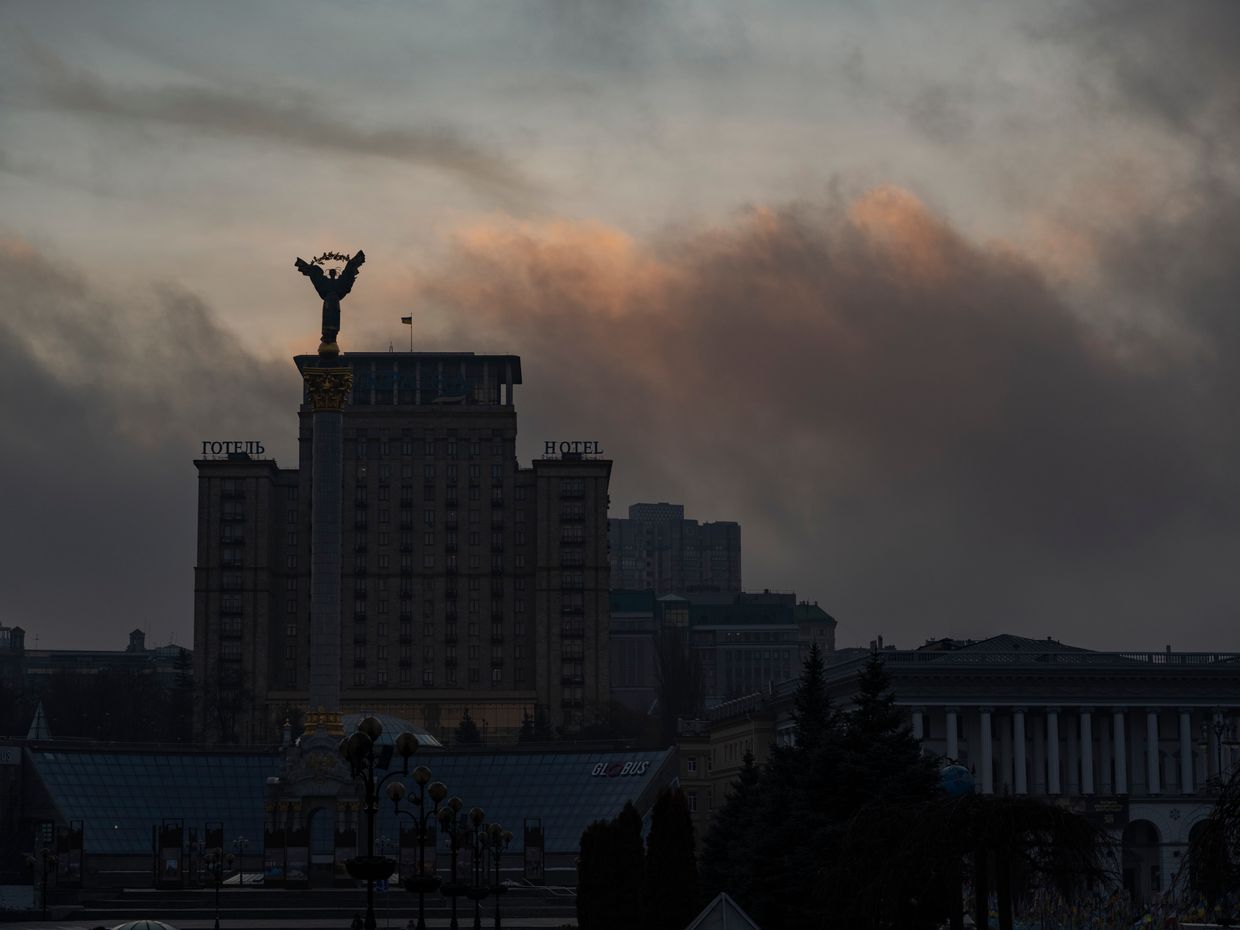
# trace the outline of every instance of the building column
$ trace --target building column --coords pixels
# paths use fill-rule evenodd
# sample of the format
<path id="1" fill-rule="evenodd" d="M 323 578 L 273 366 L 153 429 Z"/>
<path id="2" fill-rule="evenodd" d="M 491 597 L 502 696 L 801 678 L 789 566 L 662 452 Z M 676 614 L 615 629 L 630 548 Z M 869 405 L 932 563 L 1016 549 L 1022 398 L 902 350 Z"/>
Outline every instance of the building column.
<path id="1" fill-rule="evenodd" d="M 1061 794 L 1058 710 L 1054 708 L 1048 708 L 1046 712 L 1047 781 L 1047 790 L 1050 795 Z"/>
<path id="2" fill-rule="evenodd" d="M 1082 794 L 1090 795 L 1094 793 L 1093 744 L 1092 729 L 1092 715 L 1090 709 L 1082 709 L 1079 714 L 1080 760 L 1081 769 L 1080 776 L 1080 790 Z"/>
<path id="3" fill-rule="evenodd" d="M 981 708 L 980 713 L 980 757 L 979 764 L 982 788 L 982 793 L 989 795 L 994 793 L 993 776 L 993 751 L 991 717 L 991 712 L 989 708 Z"/>
<path id="4" fill-rule="evenodd" d="M 1027 726 L 1031 729 L 1032 757 L 1031 761 L 1032 779 L 1029 785 L 1031 793 L 1039 795 L 1047 794 L 1046 765 L 1046 742 L 1045 719 L 1035 715 L 1029 718 Z"/>
<path id="5" fill-rule="evenodd" d="M 1114 792 L 1118 795 L 1128 794 L 1127 773 L 1126 722 L 1124 709 L 1114 709 L 1113 714 L 1113 747 L 1115 767 L 1114 786 Z"/>
<path id="6" fill-rule="evenodd" d="M 1159 714 L 1157 709 L 1147 709 L 1147 736 L 1146 745 L 1147 767 L 1147 789 L 1150 794 L 1161 794 L 1161 779 L 1159 741 Z"/>
<path id="7" fill-rule="evenodd" d="M 1063 782 L 1064 793 L 1070 795 L 1080 794 L 1080 751 L 1079 716 L 1068 713 L 1063 719 L 1065 762 L 1064 768 L 1065 776 Z"/>
<path id="8" fill-rule="evenodd" d="M 1191 710 L 1181 707 L 1179 715 L 1180 755 L 1180 792 L 1186 794 L 1191 794 L 1195 792 L 1195 788 L 1193 772 L 1193 750 L 1191 724 Z"/>
<path id="9" fill-rule="evenodd" d="M 1216 709 L 1207 718 L 1207 750 L 1206 769 L 1213 777 L 1222 778 L 1222 772 L 1219 767 L 1221 752 L 1218 735 L 1215 730 L 1215 725 L 1220 718 L 1221 712 Z"/>
<path id="10" fill-rule="evenodd" d="M 924 712 L 922 708 L 918 707 L 913 709 L 911 714 L 912 722 L 912 736 L 920 743 L 924 738 Z"/>
<path id="11" fill-rule="evenodd" d="M 999 776 L 996 788 L 997 792 L 1003 794 L 1012 794 L 1014 790 L 1013 771 L 1013 741 L 1012 722 L 1010 713 L 1006 713 L 996 721 L 999 734 Z"/>
<path id="12" fill-rule="evenodd" d="M 948 707 L 945 714 L 946 722 L 946 757 L 952 760 L 957 760 L 959 756 L 957 710 L 953 707 Z"/>
<path id="13" fill-rule="evenodd" d="M 1018 795 L 1028 794 L 1026 752 L 1025 710 L 1022 706 L 1013 709 L 1012 716 L 1012 722 L 1014 758 L 1014 793 Z"/>
<path id="14" fill-rule="evenodd" d="M 1113 761 L 1111 728 L 1103 717 L 1100 717 L 1098 731 L 1098 740 L 1099 744 L 1098 761 L 1099 778 L 1097 786 L 1098 794 L 1109 795 L 1113 793 L 1112 780 L 1112 761 Z"/>

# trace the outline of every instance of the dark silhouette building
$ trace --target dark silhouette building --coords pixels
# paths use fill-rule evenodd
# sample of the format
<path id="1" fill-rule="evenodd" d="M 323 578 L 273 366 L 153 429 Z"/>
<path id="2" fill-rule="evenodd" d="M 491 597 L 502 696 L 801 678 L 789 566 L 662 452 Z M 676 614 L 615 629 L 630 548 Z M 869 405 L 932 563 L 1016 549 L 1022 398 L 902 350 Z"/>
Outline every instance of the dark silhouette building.
<path id="1" fill-rule="evenodd" d="M 343 409 L 342 623 L 339 649 L 341 712 L 387 713 L 415 722 L 436 734 L 453 730 L 467 707 L 488 739 L 515 738 L 524 714 L 540 706 L 553 725 L 571 730 L 585 720 L 588 706 L 608 698 L 608 616 L 607 505 L 611 461 L 577 451 L 545 456 L 523 469 L 517 462 L 514 386 L 522 382 L 517 356 L 387 352 L 342 354 L 334 364 L 351 368 L 353 383 Z M 196 462 L 199 476 L 198 550 L 195 591 L 195 672 L 202 694 L 197 725 L 208 740 L 274 743 L 285 715 L 307 706 L 310 659 L 310 560 L 313 417 L 308 393 L 300 408 L 299 467 L 290 469 L 243 451 L 204 456 Z M 299 370 L 317 364 L 316 356 L 300 356 Z"/>
<path id="2" fill-rule="evenodd" d="M 703 523 L 685 518 L 683 505 L 664 503 L 639 503 L 630 505 L 627 518 L 609 519 L 609 537 L 612 585 L 615 590 L 653 590 L 656 594 L 735 593 L 741 591 L 741 528 L 737 522 L 724 521 Z"/>

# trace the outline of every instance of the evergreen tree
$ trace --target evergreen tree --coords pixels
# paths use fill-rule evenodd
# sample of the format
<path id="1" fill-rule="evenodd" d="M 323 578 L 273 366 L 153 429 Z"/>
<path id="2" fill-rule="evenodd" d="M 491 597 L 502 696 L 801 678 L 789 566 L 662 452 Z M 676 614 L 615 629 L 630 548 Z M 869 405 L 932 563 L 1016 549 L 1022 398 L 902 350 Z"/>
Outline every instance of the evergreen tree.
<path id="1" fill-rule="evenodd" d="M 456 728 L 455 739 L 458 744 L 472 745 L 481 744 L 481 734 L 476 724 L 472 718 L 469 709 L 465 708 L 461 719 Z"/>
<path id="2" fill-rule="evenodd" d="M 581 835 L 576 902 L 578 925 L 582 930 L 621 930 L 616 909 L 616 830 L 613 822 L 599 820 L 590 824 Z"/>
<path id="3" fill-rule="evenodd" d="M 752 889 L 753 864 L 751 855 L 752 845 L 758 838 L 759 825 L 756 820 L 759 798 L 759 772 L 752 753 L 746 752 L 740 774 L 729 790 L 723 804 L 713 818 L 704 838 L 699 867 L 704 900 L 710 901 L 721 892 L 726 892 L 746 908 L 753 902 Z"/>
<path id="4" fill-rule="evenodd" d="M 614 881 L 616 893 L 615 907 L 620 928 L 636 928 L 645 926 L 644 896 L 645 854 L 642 833 L 642 818 L 631 801 L 626 803 L 620 814 L 613 823 L 615 850 L 615 864 Z"/>
<path id="5" fill-rule="evenodd" d="M 694 829 L 684 794 L 678 789 L 663 789 L 653 807 L 650 832 L 647 843 L 645 899 L 648 917 L 647 925 L 655 930 L 683 930 L 695 917 L 699 907 L 699 898 L 695 851 Z"/>
<path id="6" fill-rule="evenodd" d="M 535 726 L 534 719 L 531 715 L 528 710 L 523 710 L 522 722 L 518 737 L 518 742 L 531 742 L 535 740 Z"/>
<path id="7" fill-rule="evenodd" d="M 551 724 L 546 707 L 541 704 L 536 704 L 534 712 L 534 726 L 535 742 L 550 742 L 556 739 L 555 729 Z"/>
<path id="8" fill-rule="evenodd" d="M 836 725 L 836 721 L 830 704 L 825 681 L 825 663 L 817 642 L 811 644 L 810 650 L 803 666 L 797 690 L 794 695 L 794 717 L 797 729 L 797 746 L 807 753 L 812 753 L 825 746 Z"/>

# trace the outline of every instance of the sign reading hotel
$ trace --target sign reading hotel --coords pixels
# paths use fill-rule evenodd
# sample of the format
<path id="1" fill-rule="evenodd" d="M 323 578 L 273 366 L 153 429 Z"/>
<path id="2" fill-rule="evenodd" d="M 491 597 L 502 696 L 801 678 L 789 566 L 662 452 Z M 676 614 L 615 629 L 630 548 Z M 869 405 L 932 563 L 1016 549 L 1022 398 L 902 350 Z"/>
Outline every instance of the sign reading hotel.
<path id="1" fill-rule="evenodd" d="M 204 441 L 202 443 L 202 455 L 244 454 L 255 455 L 265 455 L 265 449 L 262 441 Z"/>
<path id="2" fill-rule="evenodd" d="M 587 441 L 578 440 L 574 441 L 544 441 L 544 455 L 550 456 L 568 454 L 603 455 L 599 441 Z"/>

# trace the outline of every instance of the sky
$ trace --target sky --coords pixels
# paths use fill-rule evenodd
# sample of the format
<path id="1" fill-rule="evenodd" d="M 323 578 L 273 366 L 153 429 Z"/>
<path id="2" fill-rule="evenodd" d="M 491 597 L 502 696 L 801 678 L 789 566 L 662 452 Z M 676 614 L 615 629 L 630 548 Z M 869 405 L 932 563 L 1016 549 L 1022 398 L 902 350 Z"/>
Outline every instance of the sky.
<path id="1" fill-rule="evenodd" d="M 154 643 L 192 643 L 197 486 L 193 461 L 203 439 L 260 439 L 282 464 L 294 465 L 299 382 L 290 356 L 316 346 L 320 305 L 293 258 L 365 249 L 368 260 L 343 310 L 344 351 L 408 347 L 410 312 L 417 349 L 520 354 L 519 455 L 527 464 L 547 438 L 595 439 L 613 459 L 612 515 L 639 501 L 680 501 L 691 518 L 741 522 L 745 588 L 794 591 L 837 617 L 840 645 L 1013 633 L 1111 650 L 1240 650 L 1240 260 L 1240 5 L 1230 0 L 776 2 L 244 3 L 7 1 L 0 9 L 0 476 L 7 491 L 0 625 L 22 625 L 42 648 L 122 648 L 136 626 Z"/>

